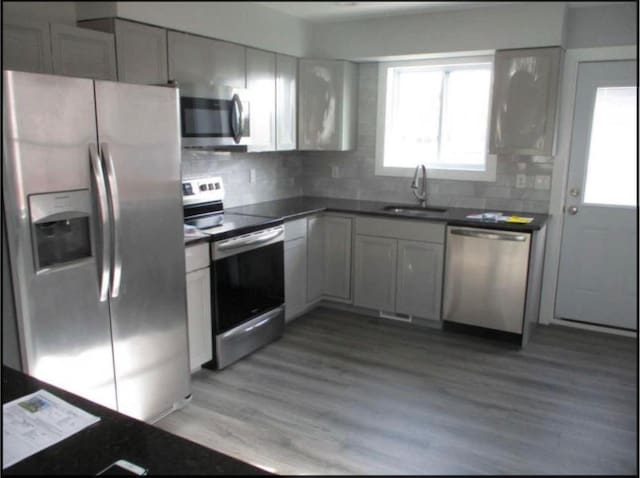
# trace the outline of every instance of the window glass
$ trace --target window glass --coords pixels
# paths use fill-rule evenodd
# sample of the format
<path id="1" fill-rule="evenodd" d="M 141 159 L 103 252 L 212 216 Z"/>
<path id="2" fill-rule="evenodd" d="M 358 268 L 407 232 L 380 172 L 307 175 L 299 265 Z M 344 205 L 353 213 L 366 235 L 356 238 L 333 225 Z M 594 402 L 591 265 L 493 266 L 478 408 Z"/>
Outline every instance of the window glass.
<path id="1" fill-rule="evenodd" d="M 635 87 L 605 87 L 597 90 L 592 123 L 585 186 L 584 203 L 629 206 L 637 206 L 637 99 L 637 91 Z"/>
<path id="2" fill-rule="evenodd" d="M 491 73 L 488 69 L 457 70 L 449 72 L 442 121 L 442 136 L 440 154 L 437 161 L 427 161 L 427 164 L 435 167 L 453 169 L 484 169 L 487 146 L 487 135 Z"/>
<path id="3" fill-rule="evenodd" d="M 389 166 L 413 168 L 417 164 L 425 162 L 427 158 L 437 157 L 438 151 L 439 122 L 442 80 L 443 74 L 438 71 L 434 72 L 417 69 L 406 69 L 400 68 L 391 70 L 389 77 L 390 81 L 388 87 L 388 115 L 385 143 L 385 166 Z"/>
<path id="4" fill-rule="evenodd" d="M 487 171 L 487 143 L 491 81 L 491 63 L 466 63 L 458 61 L 453 64 L 431 64 L 391 67 L 387 69 L 386 113 L 385 123 L 383 167 L 408 168 L 413 169 L 416 165 L 425 163 L 429 169 L 475 171 Z"/>

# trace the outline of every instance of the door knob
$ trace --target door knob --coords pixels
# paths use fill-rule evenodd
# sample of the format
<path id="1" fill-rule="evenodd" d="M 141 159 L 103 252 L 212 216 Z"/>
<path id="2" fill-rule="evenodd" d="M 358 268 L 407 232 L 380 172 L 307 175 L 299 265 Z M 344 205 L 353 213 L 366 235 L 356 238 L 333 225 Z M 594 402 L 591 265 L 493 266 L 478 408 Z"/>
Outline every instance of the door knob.
<path id="1" fill-rule="evenodd" d="M 568 213 L 568 214 L 572 215 L 576 215 L 578 212 L 578 207 L 576 206 L 570 206 L 566 209 Z"/>

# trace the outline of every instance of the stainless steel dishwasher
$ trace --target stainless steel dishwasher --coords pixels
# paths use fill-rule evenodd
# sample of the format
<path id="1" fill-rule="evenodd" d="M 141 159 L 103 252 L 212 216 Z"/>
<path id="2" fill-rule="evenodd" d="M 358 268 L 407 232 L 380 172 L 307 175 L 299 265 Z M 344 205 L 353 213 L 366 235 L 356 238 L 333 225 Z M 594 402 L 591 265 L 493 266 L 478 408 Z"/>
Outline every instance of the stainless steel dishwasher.
<path id="1" fill-rule="evenodd" d="M 519 334 L 523 333 L 528 270 L 531 235 L 527 233 L 475 228 L 448 226 L 447 231 L 443 320 Z"/>

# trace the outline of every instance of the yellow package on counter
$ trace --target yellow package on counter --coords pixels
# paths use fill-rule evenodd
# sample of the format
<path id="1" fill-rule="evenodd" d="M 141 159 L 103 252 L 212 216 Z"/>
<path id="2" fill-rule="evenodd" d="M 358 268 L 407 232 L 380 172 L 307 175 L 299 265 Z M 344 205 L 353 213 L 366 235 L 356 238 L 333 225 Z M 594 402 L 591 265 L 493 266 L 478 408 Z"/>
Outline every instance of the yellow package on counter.
<path id="1" fill-rule="evenodd" d="M 511 216 L 510 216 L 505 219 L 505 222 L 512 223 L 527 224 L 532 222 L 533 218 L 529 217 Z"/>

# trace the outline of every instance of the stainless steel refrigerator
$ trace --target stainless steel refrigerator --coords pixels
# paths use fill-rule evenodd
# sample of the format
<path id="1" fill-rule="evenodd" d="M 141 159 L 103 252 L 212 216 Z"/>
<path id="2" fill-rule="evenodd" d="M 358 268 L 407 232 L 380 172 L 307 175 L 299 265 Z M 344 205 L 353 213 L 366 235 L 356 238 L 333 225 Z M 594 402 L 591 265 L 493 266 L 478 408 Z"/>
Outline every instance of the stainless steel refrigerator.
<path id="1" fill-rule="evenodd" d="M 136 418 L 153 421 L 184 402 L 190 391 L 188 356 L 178 100 L 177 89 L 48 75 L 3 71 L 3 187 L 5 214 L 23 368 L 26 373 Z"/>

